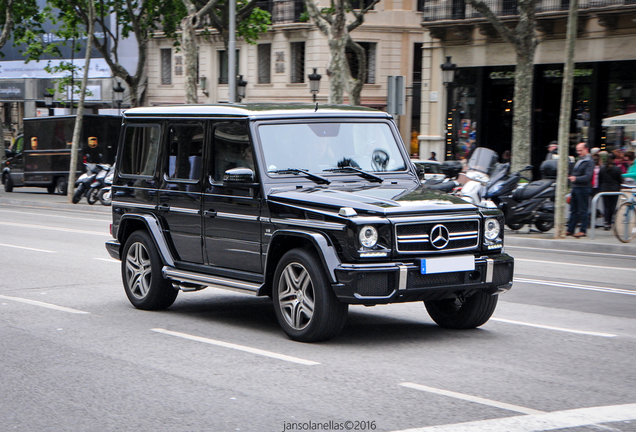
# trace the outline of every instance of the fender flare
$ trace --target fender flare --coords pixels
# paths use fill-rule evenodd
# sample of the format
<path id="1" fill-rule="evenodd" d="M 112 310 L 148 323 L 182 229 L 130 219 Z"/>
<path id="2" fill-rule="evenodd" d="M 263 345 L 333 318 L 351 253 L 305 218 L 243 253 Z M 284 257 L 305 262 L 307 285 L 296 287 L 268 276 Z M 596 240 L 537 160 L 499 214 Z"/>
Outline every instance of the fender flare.
<path id="1" fill-rule="evenodd" d="M 165 265 L 173 267 L 175 266 L 174 260 L 171 253 L 158 220 L 151 215 L 145 214 L 134 214 L 128 213 L 123 215 L 119 223 L 118 233 L 122 231 L 122 228 L 128 220 L 132 219 L 143 222 L 151 235 L 164 264 Z M 123 242 L 120 240 L 123 248 Z"/>
<path id="2" fill-rule="evenodd" d="M 322 263 L 328 277 L 331 283 L 337 283 L 337 279 L 335 273 L 335 269 L 340 266 L 341 262 L 337 255 L 335 249 L 331 243 L 323 234 L 314 232 L 309 232 L 297 230 L 277 230 L 272 236 L 272 238 L 269 243 L 268 251 L 272 244 L 275 243 L 276 238 L 285 235 L 304 239 L 309 241 L 314 247 Z M 270 264 L 270 256 L 269 252 L 266 257 L 265 269 L 268 269 Z"/>

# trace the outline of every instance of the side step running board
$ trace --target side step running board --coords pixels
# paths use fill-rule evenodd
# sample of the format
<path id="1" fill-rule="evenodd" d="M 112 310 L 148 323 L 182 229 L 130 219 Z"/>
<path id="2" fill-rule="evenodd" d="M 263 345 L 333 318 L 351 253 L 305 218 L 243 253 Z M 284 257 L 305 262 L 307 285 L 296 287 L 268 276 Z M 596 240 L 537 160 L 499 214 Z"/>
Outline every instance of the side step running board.
<path id="1" fill-rule="evenodd" d="M 208 275 L 180 270 L 165 265 L 162 270 L 163 276 L 170 280 L 186 284 L 185 287 L 176 282 L 175 286 L 186 291 L 196 290 L 199 288 L 190 286 L 212 287 L 231 290 L 259 296 L 262 284 L 253 283 L 247 282 L 215 276 Z"/>

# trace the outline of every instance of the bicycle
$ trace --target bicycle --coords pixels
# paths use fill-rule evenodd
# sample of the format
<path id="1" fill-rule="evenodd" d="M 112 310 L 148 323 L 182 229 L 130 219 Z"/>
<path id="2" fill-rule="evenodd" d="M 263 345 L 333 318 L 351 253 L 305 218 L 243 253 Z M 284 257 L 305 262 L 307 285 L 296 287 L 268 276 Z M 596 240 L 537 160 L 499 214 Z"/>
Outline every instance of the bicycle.
<path id="1" fill-rule="evenodd" d="M 632 193 L 631 197 L 621 204 L 616 211 L 614 225 L 614 234 L 621 242 L 626 243 L 630 242 L 636 235 L 636 188 L 630 185 L 629 187 L 632 189 Z"/>

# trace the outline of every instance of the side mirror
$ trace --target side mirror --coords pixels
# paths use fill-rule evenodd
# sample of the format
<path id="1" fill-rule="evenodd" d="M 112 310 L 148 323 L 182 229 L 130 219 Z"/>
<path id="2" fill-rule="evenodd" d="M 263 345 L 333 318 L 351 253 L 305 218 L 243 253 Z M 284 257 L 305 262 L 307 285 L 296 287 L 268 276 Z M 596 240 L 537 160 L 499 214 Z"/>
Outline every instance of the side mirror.
<path id="1" fill-rule="evenodd" d="M 225 171 L 223 178 L 223 184 L 229 186 L 234 185 L 249 186 L 253 186 L 255 182 L 255 174 L 253 170 L 248 168 L 238 167 L 240 168 L 233 168 Z"/>
<path id="2" fill-rule="evenodd" d="M 424 175 L 425 173 L 421 166 L 416 164 L 413 164 L 418 178 L 423 180 L 425 177 Z"/>

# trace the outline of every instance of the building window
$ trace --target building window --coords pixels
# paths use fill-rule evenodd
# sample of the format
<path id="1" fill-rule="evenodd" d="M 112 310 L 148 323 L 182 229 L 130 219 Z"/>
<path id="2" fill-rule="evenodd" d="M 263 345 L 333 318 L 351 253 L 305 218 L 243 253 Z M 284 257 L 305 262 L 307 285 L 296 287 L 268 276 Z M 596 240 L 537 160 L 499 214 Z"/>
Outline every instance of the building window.
<path id="1" fill-rule="evenodd" d="M 371 2 L 370 0 L 352 0 L 351 3 L 352 8 L 355 9 L 362 9 L 368 6 Z M 370 9 L 373 11 L 375 6 Z"/>
<path id="2" fill-rule="evenodd" d="M 161 49 L 161 85 L 168 85 L 172 84 L 172 48 L 166 49 Z"/>
<path id="3" fill-rule="evenodd" d="M 218 84 L 228 84 L 228 67 L 229 61 L 227 51 L 223 50 L 224 51 L 219 51 L 219 75 Z M 236 67 L 235 74 L 239 75 L 238 74 L 239 66 L 239 50 L 236 50 Z"/>
<path id="4" fill-rule="evenodd" d="M 258 44 L 258 84 L 266 84 L 271 83 L 271 44 Z"/>
<path id="5" fill-rule="evenodd" d="M 291 83 L 304 83 L 305 57 L 305 42 L 291 42 Z"/>
<path id="6" fill-rule="evenodd" d="M 364 80 L 365 84 L 376 84 L 376 43 L 372 42 L 356 42 L 365 50 L 367 61 L 367 69 Z M 358 63 L 358 59 L 354 52 L 348 48 L 346 48 L 346 53 L 352 77 L 357 77 L 359 65 Z"/>
<path id="7" fill-rule="evenodd" d="M 427 0 L 417 0 L 417 11 L 422 12 L 424 12 L 425 8 L 425 1 Z"/>

